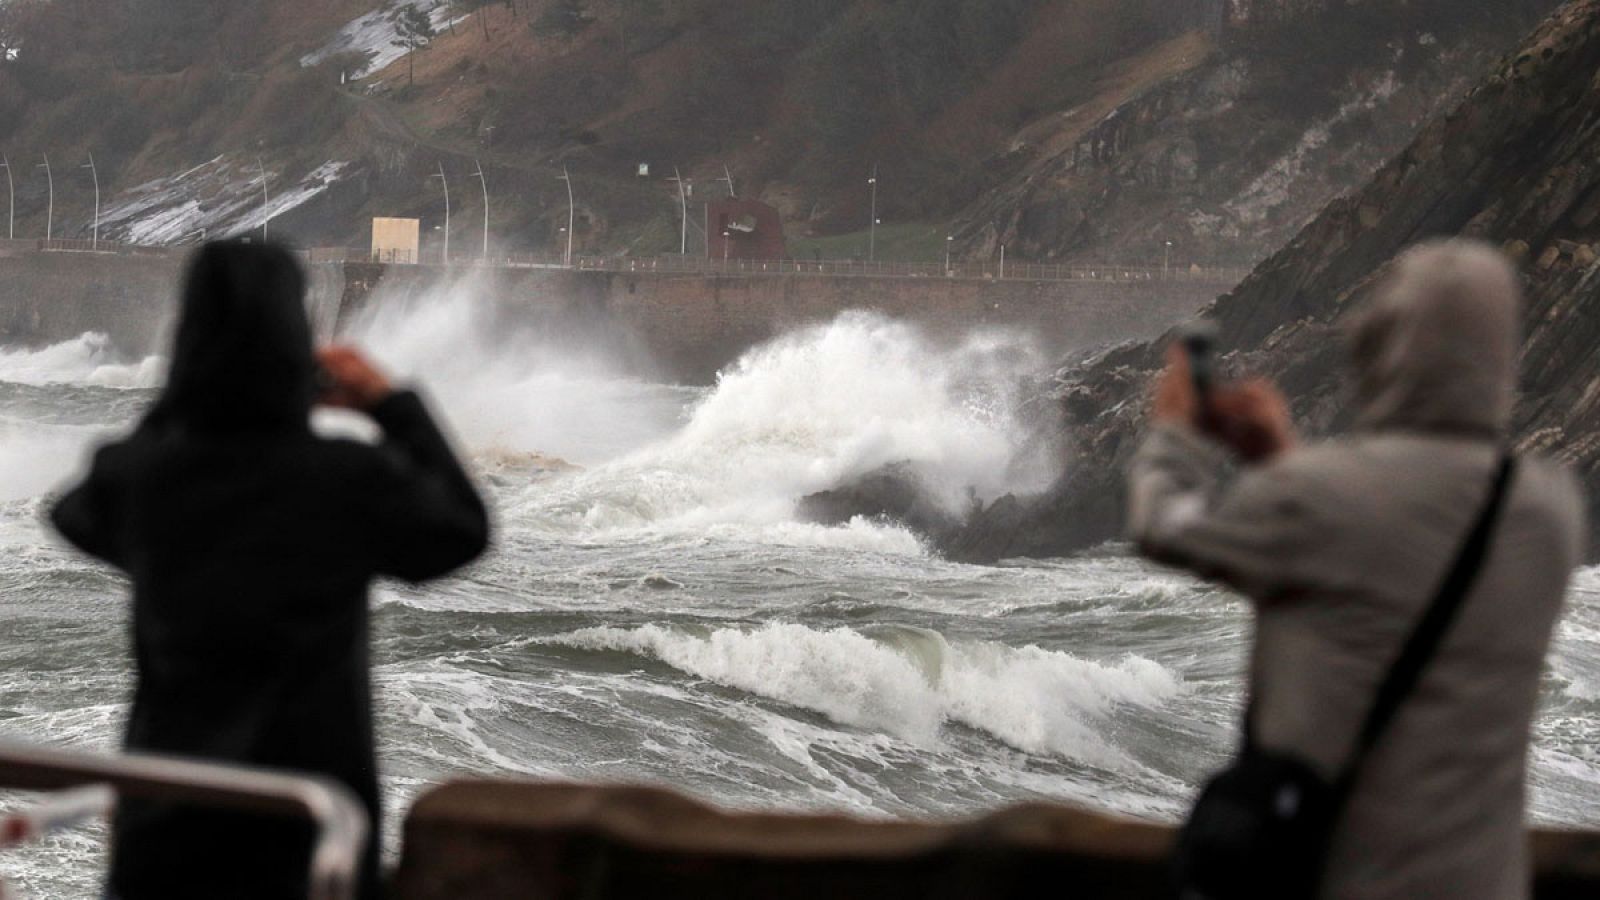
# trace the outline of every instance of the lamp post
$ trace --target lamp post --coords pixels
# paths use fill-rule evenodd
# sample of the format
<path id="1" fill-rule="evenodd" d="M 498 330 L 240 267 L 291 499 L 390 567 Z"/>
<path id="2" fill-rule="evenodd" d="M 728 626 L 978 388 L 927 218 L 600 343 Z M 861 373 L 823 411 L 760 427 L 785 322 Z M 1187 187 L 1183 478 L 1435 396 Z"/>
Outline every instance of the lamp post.
<path id="1" fill-rule="evenodd" d="M 726 164 L 724 164 L 724 168 L 725 176 L 723 180 L 725 181 L 728 187 L 729 197 L 734 199 L 736 196 L 734 182 L 731 176 L 731 172 L 728 168 Z"/>
<path id="2" fill-rule="evenodd" d="M 1168 280 L 1169 276 L 1169 269 L 1170 251 L 1173 245 L 1173 241 L 1167 240 L 1164 245 L 1163 268 L 1163 280 Z"/>
<path id="3" fill-rule="evenodd" d="M 258 155 L 258 168 L 260 175 L 261 187 L 263 198 L 263 215 L 262 236 L 263 244 L 268 240 L 268 228 L 271 216 L 270 205 L 270 198 L 268 190 L 268 178 L 262 158 Z"/>
<path id="4" fill-rule="evenodd" d="M 100 216 L 100 192 L 97 169 L 91 150 L 88 163 L 83 168 L 90 169 L 94 183 L 94 194 L 95 198 L 91 250 L 98 250 L 98 236 Z"/>
<path id="5" fill-rule="evenodd" d="M 489 201 L 486 182 L 486 177 L 481 167 L 481 162 L 475 159 L 476 172 L 474 176 L 479 180 L 483 194 L 484 216 L 483 233 L 482 256 L 483 261 L 487 263 L 489 255 L 489 230 L 490 224 Z"/>
<path id="6" fill-rule="evenodd" d="M 947 235 L 945 247 L 945 257 L 944 268 L 947 275 L 951 272 L 951 254 L 953 239 L 953 235 Z"/>
<path id="7" fill-rule="evenodd" d="M 44 168 L 47 174 L 48 194 L 46 240 L 50 240 L 53 227 L 53 177 L 47 154 L 43 154 L 44 164 L 35 168 Z"/>
<path id="8" fill-rule="evenodd" d="M 450 218 L 451 214 L 447 180 L 441 160 L 438 165 L 439 170 L 436 175 L 430 175 L 429 178 L 439 178 L 443 187 L 445 214 L 443 233 L 443 265 L 448 266 L 449 262 Z"/>
<path id="9" fill-rule="evenodd" d="M 1005 265 L 1006 249 L 1004 244 L 1000 244 L 999 271 L 998 276 L 1001 280 L 1005 278 Z"/>
<path id="10" fill-rule="evenodd" d="M 560 179 L 566 183 L 569 202 L 569 221 L 566 229 L 567 239 L 564 261 L 565 266 L 569 268 L 572 266 L 573 238 L 575 223 L 575 204 L 571 177 L 564 164 Z"/>
<path id="11" fill-rule="evenodd" d="M 675 166 L 672 180 L 677 183 L 682 211 L 681 220 L 680 255 L 686 257 L 687 235 L 687 201 L 686 182 L 681 176 L 677 167 Z"/>
<path id="12" fill-rule="evenodd" d="M 875 260 L 875 230 L 878 220 L 876 214 L 876 199 L 878 179 L 878 167 L 875 163 L 868 183 L 871 189 L 871 204 L 869 224 L 869 262 Z"/>
<path id="13" fill-rule="evenodd" d="M 723 254 L 724 269 L 726 270 L 729 259 L 730 241 L 731 235 L 730 231 L 725 230 L 721 233 L 724 239 L 724 256 Z"/>
<path id="14" fill-rule="evenodd" d="M 8 239 L 14 240 L 14 185 L 8 157 L 0 153 L 0 168 L 5 168 L 7 177 L 9 204 L 8 231 Z"/>

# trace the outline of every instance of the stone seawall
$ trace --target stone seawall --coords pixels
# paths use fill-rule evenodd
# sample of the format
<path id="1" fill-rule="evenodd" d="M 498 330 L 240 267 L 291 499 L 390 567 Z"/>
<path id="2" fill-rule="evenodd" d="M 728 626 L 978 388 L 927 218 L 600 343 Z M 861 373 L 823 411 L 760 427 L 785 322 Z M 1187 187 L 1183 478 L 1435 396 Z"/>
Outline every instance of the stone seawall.
<path id="1" fill-rule="evenodd" d="M 94 255 L 75 253 L 35 253 L 0 257 L 0 344 L 40 345 L 69 339 L 90 331 L 109 334 L 118 347 L 130 355 L 148 353 L 162 342 L 174 305 L 173 297 L 181 274 L 181 261 L 175 257 Z"/>
<path id="2" fill-rule="evenodd" d="M 523 327 L 546 328 L 610 350 L 639 372 L 691 383 L 706 383 L 747 349 L 797 326 L 827 321 L 848 310 L 868 310 L 919 325 L 936 338 L 953 340 L 981 328 L 1017 329 L 1037 336 L 1048 353 L 1058 354 L 1111 341 L 1153 336 L 1215 298 L 1218 287 L 1195 282 L 1035 282 L 1011 280 L 870 277 L 649 275 L 550 269 L 501 270 L 467 276 L 495 314 Z M 416 302 L 428 291 L 446 287 L 461 276 L 428 267 L 349 265 L 340 317 L 342 325 L 391 304 Z"/>
<path id="3" fill-rule="evenodd" d="M 347 329 L 362 317 L 426 302 L 439 291 L 466 291 L 482 302 L 497 329 L 558 335 L 561 341 L 606 353 L 637 375 L 704 384 L 749 348 L 799 325 L 827 321 L 848 310 L 870 310 L 923 327 L 936 339 L 954 340 L 983 327 L 1022 330 L 1037 337 L 1047 352 L 1057 354 L 1113 341 L 1151 336 L 1205 304 L 1219 292 L 1218 286 L 1192 281 L 1033 281 L 966 278 L 663 275 L 530 268 L 464 269 L 329 262 L 308 266 L 309 306 L 319 334 L 327 335 Z M 35 253 L 0 258 L 0 342 L 35 346 L 69 339 L 88 331 L 104 331 L 127 356 L 142 355 L 165 345 L 181 276 L 181 260 L 174 257 L 134 257 L 103 254 Z"/>

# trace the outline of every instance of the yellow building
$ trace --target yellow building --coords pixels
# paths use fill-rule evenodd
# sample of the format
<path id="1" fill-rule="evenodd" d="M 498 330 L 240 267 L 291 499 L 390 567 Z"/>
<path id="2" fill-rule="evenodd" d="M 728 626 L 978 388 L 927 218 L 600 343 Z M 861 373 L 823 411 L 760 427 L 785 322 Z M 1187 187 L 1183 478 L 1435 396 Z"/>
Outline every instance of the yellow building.
<path id="1" fill-rule="evenodd" d="M 371 259 L 380 262 L 413 264 L 419 262 L 420 220 L 413 218 L 396 218 L 374 217 L 372 221 L 372 234 Z"/>

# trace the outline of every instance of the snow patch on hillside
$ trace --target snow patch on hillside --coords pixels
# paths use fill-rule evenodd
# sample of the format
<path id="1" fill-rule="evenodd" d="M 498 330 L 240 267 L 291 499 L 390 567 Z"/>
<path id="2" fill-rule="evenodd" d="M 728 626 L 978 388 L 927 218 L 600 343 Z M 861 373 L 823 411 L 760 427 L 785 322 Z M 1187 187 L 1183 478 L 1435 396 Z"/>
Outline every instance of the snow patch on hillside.
<path id="1" fill-rule="evenodd" d="M 145 246 L 195 242 L 202 237 L 219 238 L 247 233 L 260 228 L 262 223 L 301 206 L 328 189 L 349 171 L 351 162 L 327 161 L 285 187 L 281 174 L 268 171 L 268 201 L 263 204 L 261 176 L 254 160 L 242 164 L 221 156 L 170 177 L 153 180 L 133 188 L 102 212 L 102 236 Z"/>
<path id="2" fill-rule="evenodd" d="M 421 8 L 428 12 L 435 33 L 463 20 L 466 16 L 451 18 L 449 5 L 431 0 L 390 0 L 378 8 L 355 19 L 343 26 L 329 43 L 301 58 L 301 67 L 313 66 L 337 54 L 348 52 L 369 53 L 368 64 L 350 74 L 359 79 L 384 68 L 404 56 L 406 51 L 394 43 L 398 37 L 397 20 L 405 8 Z"/>

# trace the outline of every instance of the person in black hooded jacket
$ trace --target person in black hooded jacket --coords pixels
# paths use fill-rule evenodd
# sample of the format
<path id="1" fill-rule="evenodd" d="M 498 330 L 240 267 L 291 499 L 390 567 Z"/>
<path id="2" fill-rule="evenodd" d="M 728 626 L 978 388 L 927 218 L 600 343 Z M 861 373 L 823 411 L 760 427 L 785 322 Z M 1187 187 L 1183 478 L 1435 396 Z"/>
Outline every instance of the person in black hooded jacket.
<path id="1" fill-rule="evenodd" d="M 352 788 L 372 818 L 360 896 L 377 897 L 378 793 L 369 677 L 367 589 L 374 576 L 391 575 L 413 582 L 445 574 L 478 556 L 488 543 L 484 503 L 416 394 L 394 389 L 354 349 L 329 348 L 316 355 L 304 306 L 305 279 L 291 255 L 278 247 L 222 241 L 202 248 L 189 269 L 166 388 L 130 437 L 99 449 L 88 476 L 53 507 L 53 523 L 72 544 L 124 571 L 131 578 L 137 683 L 126 738 L 127 749 L 324 774 Z M 114 819 L 110 891 L 119 898 L 304 898 L 312 832 L 308 823 L 143 801 L 126 801 Z M 364 411 L 382 428 L 377 445 L 319 438 L 309 429 L 309 412 L 317 402 Z"/>

